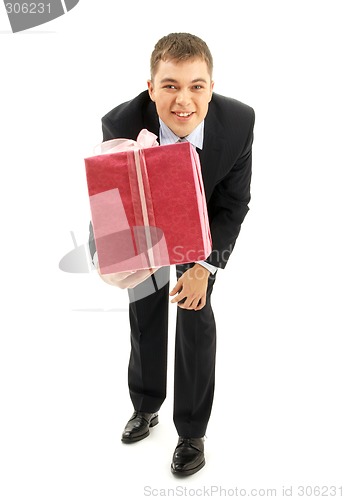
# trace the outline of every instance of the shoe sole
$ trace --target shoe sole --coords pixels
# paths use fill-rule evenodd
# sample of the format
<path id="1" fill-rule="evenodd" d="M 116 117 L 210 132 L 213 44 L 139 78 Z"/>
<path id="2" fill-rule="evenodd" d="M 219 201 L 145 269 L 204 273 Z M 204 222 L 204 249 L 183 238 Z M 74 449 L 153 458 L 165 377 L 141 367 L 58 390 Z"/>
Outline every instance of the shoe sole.
<path id="1" fill-rule="evenodd" d="M 196 467 L 192 469 L 184 470 L 178 471 L 180 470 L 175 470 L 171 464 L 171 471 L 174 475 L 181 476 L 188 476 L 193 474 L 197 472 L 204 467 L 205 463 L 205 460 L 203 460 L 203 462 Z"/>
<path id="2" fill-rule="evenodd" d="M 149 430 L 147 432 L 141 435 L 133 437 L 134 438 L 122 438 L 121 440 L 123 443 L 130 444 L 144 439 L 149 436 L 150 433 Z M 149 424 L 149 428 L 156 426 L 159 422 L 158 417 L 158 415 L 151 420 Z"/>

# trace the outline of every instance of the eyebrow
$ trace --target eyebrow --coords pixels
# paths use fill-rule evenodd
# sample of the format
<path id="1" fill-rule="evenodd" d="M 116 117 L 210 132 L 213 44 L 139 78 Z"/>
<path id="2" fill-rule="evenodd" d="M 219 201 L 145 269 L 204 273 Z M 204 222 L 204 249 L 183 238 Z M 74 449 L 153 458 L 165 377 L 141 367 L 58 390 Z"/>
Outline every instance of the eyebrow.
<path id="1" fill-rule="evenodd" d="M 160 83 L 168 83 L 166 82 L 174 83 L 178 83 L 178 81 L 172 78 L 171 78 L 168 77 L 161 80 Z M 193 80 L 189 83 L 193 83 L 202 82 L 207 84 L 208 82 L 203 78 L 197 78 Z"/>

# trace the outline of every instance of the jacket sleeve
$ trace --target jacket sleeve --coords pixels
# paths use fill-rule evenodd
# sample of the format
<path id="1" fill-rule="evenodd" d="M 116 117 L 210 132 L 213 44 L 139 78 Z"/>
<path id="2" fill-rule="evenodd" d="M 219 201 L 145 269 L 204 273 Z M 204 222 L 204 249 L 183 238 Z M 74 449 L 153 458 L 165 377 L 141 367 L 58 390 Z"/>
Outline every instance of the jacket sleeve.
<path id="1" fill-rule="evenodd" d="M 108 117 L 103 117 L 102 120 L 102 126 L 103 138 L 103 142 L 116 138 L 116 134 L 114 130 L 114 128 L 111 123 L 107 118 Z"/>
<path id="2" fill-rule="evenodd" d="M 253 111 L 250 127 L 243 151 L 225 178 L 218 183 L 213 193 L 209 203 L 209 212 L 211 216 L 210 226 L 213 245 L 212 252 L 205 261 L 215 266 L 221 268 L 225 267 L 234 248 L 236 240 L 240 232 L 241 225 L 249 209 L 248 205 L 250 201 L 250 189 L 252 170 L 252 155 L 253 133 L 255 115 Z"/>

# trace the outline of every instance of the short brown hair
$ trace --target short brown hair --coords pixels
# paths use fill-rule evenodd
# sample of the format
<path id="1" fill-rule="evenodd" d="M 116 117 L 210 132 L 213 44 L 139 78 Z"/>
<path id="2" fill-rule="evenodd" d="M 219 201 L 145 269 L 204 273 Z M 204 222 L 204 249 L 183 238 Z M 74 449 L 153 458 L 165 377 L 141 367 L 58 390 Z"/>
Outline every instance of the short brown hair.
<path id="1" fill-rule="evenodd" d="M 184 61 L 195 58 L 201 58 L 206 62 L 210 76 L 212 76 L 213 66 L 213 59 L 210 51 L 206 43 L 200 38 L 194 35 L 187 33 L 172 33 L 158 40 L 151 55 L 150 64 L 151 76 L 152 80 L 156 73 L 158 64 L 161 60 L 166 61 L 171 60 L 180 61 Z"/>

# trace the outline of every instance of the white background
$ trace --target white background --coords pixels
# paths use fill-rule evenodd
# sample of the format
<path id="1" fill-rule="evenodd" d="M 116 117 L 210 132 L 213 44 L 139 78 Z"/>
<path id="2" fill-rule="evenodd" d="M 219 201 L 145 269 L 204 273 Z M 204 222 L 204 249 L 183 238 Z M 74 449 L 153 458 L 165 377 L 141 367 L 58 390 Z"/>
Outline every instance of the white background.
<path id="1" fill-rule="evenodd" d="M 0 440 L 0 499 L 5 500 L 97 500 L 144 498 L 147 492 L 178 496 L 179 486 L 187 488 L 186 495 L 195 496 L 204 488 L 276 488 L 280 499 L 283 487 L 293 487 L 293 498 L 299 485 L 343 486 L 345 495 L 345 202 L 345 11 L 343 1 L 235 1 L 133 2 L 83 0 L 65 16 L 27 32 L 12 34 L 4 8 L 0 8 L 1 90 L 1 251 Z M 127 367 L 129 348 L 126 293 L 104 284 L 95 273 L 69 274 L 59 270 L 59 260 L 73 248 L 71 230 L 79 246 L 87 243 L 89 211 L 83 160 L 101 140 L 101 117 L 114 106 L 144 91 L 149 73 L 149 57 L 157 39 L 171 31 L 189 31 L 205 39 L 215 57 L 215 92 L 238 98 L 254 107 L 256 114 L 251 207 L 227 269 L 218 273 L 213 299 L 218 328 L 217 376 L 214 407 L 206 438 L 206 468 L 183 482 L 170 474 L 170 464 L 177 437 L 172 420 L 172 378 L 175 306 L 171 306 L 168 395 L 160 414 L 160 423 L 147 439 L 131 446 L 122 445 L 119 438 L 132 409 L 127 390 Z"/>

